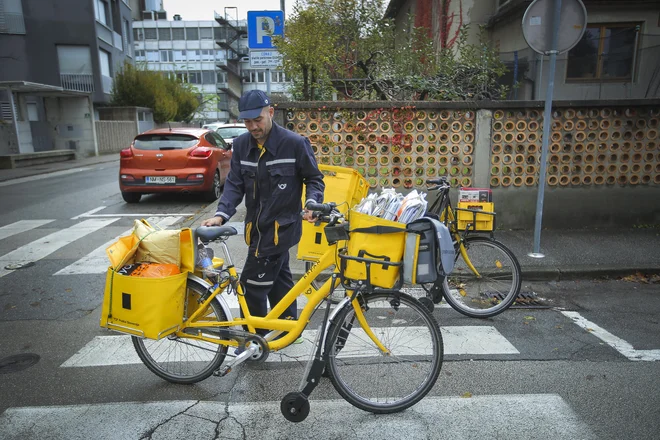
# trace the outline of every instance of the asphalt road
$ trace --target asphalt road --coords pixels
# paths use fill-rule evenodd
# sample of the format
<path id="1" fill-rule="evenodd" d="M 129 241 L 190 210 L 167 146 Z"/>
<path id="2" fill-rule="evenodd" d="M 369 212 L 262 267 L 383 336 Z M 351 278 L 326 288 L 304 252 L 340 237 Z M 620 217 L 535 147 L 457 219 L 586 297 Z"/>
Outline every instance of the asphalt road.
<path id="1" fill-rule="evenodd" d="M 117 165 L 106 164 L 59 175 L 0 186 L 0 344 L 0 439 L 44 438 L 174 439 L 189 435 L 198 438 L 489 438 L 590 439 L 655 438 L 660 430 L 660 299 L 659 284 L 638 278 L 623 280 L 587 280 L 525 283 L 525 288 L 542 298 L 537 308 L 512 309 L 492 319 L 473 320 L 443 306 L 433 311 L 442 327 L 446 356 L 439 381 L 426 399 L 404 413 L 382 416 L 367 414 L 345 403 L 326 379 L 311 395 L 310 418 L 294 425 L 280 415 L 279 400 L 287 393 L 298 389 L 312 342 L 290 347 L 264 364 L 244 364 L 224 378 L 213 377 L 192 386 L 173 385 L 160 380 L 136 360 L 129 339 L 98 327 L 104 280 L 102 253 L 97 250 L 130 228 L 134 220 L 143 216 L 166 222 L 170 228 L 190 220 L 204 210 L 207 203 L 193 196 L 148 196 L 136 205 L 126 205 L 117 191 Z M 29 260 L 34 264 L 19 270 L 3 269 L 7 265 Z M 2 362 L 15 355 L 24 356 L 19 363 Z M 316 313 L 308 329 L 315 329 L 320 321 Z"/>

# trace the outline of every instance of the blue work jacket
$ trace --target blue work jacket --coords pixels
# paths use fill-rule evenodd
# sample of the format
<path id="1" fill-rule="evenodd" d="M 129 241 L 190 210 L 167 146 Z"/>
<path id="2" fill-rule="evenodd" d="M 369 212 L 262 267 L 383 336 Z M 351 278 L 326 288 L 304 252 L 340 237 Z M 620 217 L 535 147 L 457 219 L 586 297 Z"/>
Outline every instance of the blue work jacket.
<path id="1" fill-rule="evenodd" d="M 251 252 L 258 256 L 276 255 L 286 251 L 299 242 L 302 230 L 302 188 L 304 183 L 306 189 L 305 200 L 321 203 L 323 199 L 324 186 L 323 175 L 319 170 L 308 139 L 281 127 L 274 122 L 271 130 L 263 146 L 265 150 L 262 155 L 254 137 L 248 132 L 234 139 L 231 166 L 215 216 L 222 216 L 226 222 L 235 214 L 236 208 L 245 196 L 246 213 L 245 224 L 245 240 Z"/>

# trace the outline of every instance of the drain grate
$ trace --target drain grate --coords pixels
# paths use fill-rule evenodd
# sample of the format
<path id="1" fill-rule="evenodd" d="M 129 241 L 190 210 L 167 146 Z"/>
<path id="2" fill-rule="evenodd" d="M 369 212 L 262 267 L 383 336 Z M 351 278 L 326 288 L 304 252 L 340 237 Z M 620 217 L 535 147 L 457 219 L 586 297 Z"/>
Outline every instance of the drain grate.
<path id="1" fill-rule="evenodd" d="M 40 356 L 36 354 L 32 353 L 26 353 L 24 354 L 15 355 L 0 359 L 0 374 L 7 374 L 24 370 L 36 364 L 40 360 Z"/>
<path id="2" fill-rule="evenodd" d="M 540 309 L 547 308 L 551 308 L 551 306 L 545 302 L 546 301 L 533 292 L 520 292 L 517 297 L 515 302 L 509 308 L 536 308 Z M 504 296 L 498 293 L 489 292 L 487 295 L 489 299 L 494 300 L 503 300 Z"/>

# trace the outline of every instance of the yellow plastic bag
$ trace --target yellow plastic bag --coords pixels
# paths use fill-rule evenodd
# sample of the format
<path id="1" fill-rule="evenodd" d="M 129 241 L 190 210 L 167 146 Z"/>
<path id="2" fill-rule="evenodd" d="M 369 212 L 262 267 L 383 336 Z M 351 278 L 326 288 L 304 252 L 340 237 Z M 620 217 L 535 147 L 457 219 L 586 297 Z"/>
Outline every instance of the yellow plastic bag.
<path id="1" fill-rule="evenodd" d="M 406 232 L 406 225 L 355 211 L 351 210 L 349 220 L 350 229 L 347 250 L 347 256 L 365 258 L 370 259 L 370 281 L 372 285 L 384 288 L 392 288 L 399 279 L 400 266 L 390 266 L 377 263 L 381 261 L 392 263 L 401 263 L 404 255 Z M 367 280 L 366 263 L 359 261 L 347 260 L 344 275 L 348 278 L 356 280 Z M 392 228 L 401 230 L 401 232 L 391 232 Z"/>
<path id="2" fill-rule="evenodd" d="M 135 262 L 146 262 L 181 265 L 180 236 L 180 230 L 157 230 L 145 221 L 135 220 L 134 234 L 140 241 L 135 256 Z"/>

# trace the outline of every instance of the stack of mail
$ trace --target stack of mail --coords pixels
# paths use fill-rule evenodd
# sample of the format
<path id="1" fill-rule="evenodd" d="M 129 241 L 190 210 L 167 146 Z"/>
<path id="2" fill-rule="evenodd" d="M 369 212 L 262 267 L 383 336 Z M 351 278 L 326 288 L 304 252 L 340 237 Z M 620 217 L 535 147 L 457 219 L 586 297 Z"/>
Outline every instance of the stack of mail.
<path id="1" fill-rule="evenodd" d="M 402 223 L 408 223 L 422 216 L 426 211 L 427 205 L 425 193 L 418 193 L 415 189 L 405 197 L 391 188 L 385 188 L 378 196 L 374 193 L 370 194 L 359 203 L 354 209 L 359 212 L 393 221 L 398 221 Z"/>
<path id="2" fill-rule="evenodd" d="M 424 193 L 419 193 L 415 190 L 412 190 L 403 200 L 397 213 L 397 220 L 401 223 L 409 223 L 421 217 L 426 212 L 427 206 L 427 201 L 425 200 L 426 194 Z"/>

